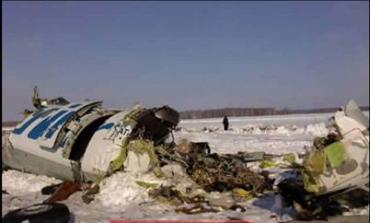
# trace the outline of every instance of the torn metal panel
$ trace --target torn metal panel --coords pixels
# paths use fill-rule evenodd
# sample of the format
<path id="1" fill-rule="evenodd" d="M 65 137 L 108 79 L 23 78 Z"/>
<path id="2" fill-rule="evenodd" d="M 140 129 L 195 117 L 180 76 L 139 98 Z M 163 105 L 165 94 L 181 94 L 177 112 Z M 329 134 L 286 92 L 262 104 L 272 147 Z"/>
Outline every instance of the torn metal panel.
<path id="1" fill-rule="evenodd" d="M 123 140 L 127 137 L 132 130 L 132 127 L 129 125 L 124 126 L 121 120 L 130 112 L 128 111 L 122 111 L 112 116 L 105 121 L 95 132 L 91 138 L 88 144 L 82 160 L 81 159 L 82 169 L 87 173 L 86 176 L 88 177 L 105 173 L 107 171 L 111 161 L 115 159 L 120 153 Z"/>
<path id="2" fill-rule="evenodd" d="M 127 153 L 130 146 L 130 142 L 135 142 L 135 139 L 140 139 L 152 141 L 154 147 L 155 146 L 162 144 L 169 135 L 172 129 L 177 125 L 179 116 L 176 111 L 167 106 L 162 106 L 164 107 L 149 109 L 143 109 L 137 107 L 129 111 L 123 111 L 114 115 L 105 121 L 93 135 L 88 145 L 82 161 L 82 169 L 90 174 L 94 174 L 99 175 L 104 174 L 112 167 L 111 162 L 114 166 L 113 171 L 124 166 L 124 164 L 128 155 Z M 140 161 L 140 157 L 135 161 L 135 157 L 132 153 L 129 160 L 126 163 L 126 167 L 132 171 L 132 164 Z"/>
<path id="3" fill-rule="evenodd" d="M 39 93 L 38 88 L 36 85 L 33 90 L 32 100 L 33 104 L 33 105 L 36 109 L 40 109 L 45 108 L 52 105 L 57 105 L 61 106 L 66 105 L 70 103 L 69 101 L 62 97 L 58 97 L 53 99 L 43 99 L 39 97 Z M 25 115 L 27 114 L 25 110 Z"/>
<path id="4" fill-rule="evenodd" d="M 361 186 L 367 183 L 369 179 L 369 139 L 368 120 L 362 113 L 354 101 L 350 101 L 344 111 L 338 111 L 335 116 L 335 122 L 342 139 L 338 142 L 333 143 L 324 148 L 324 152 L 327 159 L 325 171 L 317 178 L 322 188 L 323 188 L 320 194 L 339 190 L 346 188 Z"/>
<path id="5" fill-rule="evenodd" d="M 357 121 L 360 124 L 366 128 L 369 128 L 369 120 L 363 113 L 359 108 L 357 104 L 354 100 L 350 100 L 347 104 L 344 110 L 346 116 L 352 118 L 352 119 Z"/>
<path id="6" fill-rule="evenodd" d="M 303 219 L 312 219 L 317 218 L 324 219 L 329 215 L 341 213 L 342 209 L 339 204 L 339 198 L 359 190 L 368 198 L 369 185 L 369 137 L 368 120 L 362 113 L 354 101 L 350 101 L 346 107 L 336 112 L 334 120 L 335 133 L 330 133 L 327 137 L 314 139 L 312 150 L 305 155 L 303 165 L 296 164 L 294 168 L 301 173 L 295 177 L 282 177 L 274 182 L 278 187 L 278 191 L 286 200 L 292 204 L 298 213 L 298 216 Z M 368 204 L 368 199 L 367 200 L 361 204 Z M 354 202 L 359 199 L 353 199 Z"/>

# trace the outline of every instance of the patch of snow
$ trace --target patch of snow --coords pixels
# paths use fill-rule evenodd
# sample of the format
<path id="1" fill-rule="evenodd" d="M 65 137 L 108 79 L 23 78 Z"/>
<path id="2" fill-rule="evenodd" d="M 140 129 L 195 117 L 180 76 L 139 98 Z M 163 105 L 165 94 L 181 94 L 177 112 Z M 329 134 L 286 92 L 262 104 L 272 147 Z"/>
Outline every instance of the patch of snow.
<path id="1" fill-rule="evenodd" d="M 328 134 L 329 133 L 328 129 L 325 125 L 325 123 L 319 123 L 315 124 L 310 124 L 306 126 L 305 132 L 312 135 L 319 136 L 324 136 Z"/>
<path id="2" fill-rule="evenodd" d="M 352 208 L 352 209 L 348 211 L 343 213 L 344 216 L 362 215 L 369 215 L 369 205 L 365 206 L 367 207 L 359 208 Z"/>
<path id="3" fill-rule="evenodd" d="M 138 185 L 135 181 L 143 181 L 149 183 L 155 183 L 159 184 L 163 182 L 151 174 L 137 175 L 136 176 L 128 173 L 123 172 L 119 172 L 106 179 L 99 184 L 100 190 L 96 197 L 96 201 L 101 202 L 103 206 L 109 207 L 110 206 L 119 206 L 121 207 L 131 205 L 134 203 L 146 202 L 151 200 L 146 189 Z"/>
<path id="4" fill-rule="evenodd" d="M 2 127 L 2 131 L 11 131 L 16 127 Z"/>
<path id="5" fill-rule="evenodd" d="M 36 175 L 27 173 L 23 173 L 15 170 L 7 170 L 2 173 L 2 188 L 9 193 L 14 194 L 19 194 L 17 195 L 38 192 L 40 192 L 43 187 L 48 186 L 52 184 L 56 184 L 61 182 L 60 180 L 53 178 L 41 175 Z"/>

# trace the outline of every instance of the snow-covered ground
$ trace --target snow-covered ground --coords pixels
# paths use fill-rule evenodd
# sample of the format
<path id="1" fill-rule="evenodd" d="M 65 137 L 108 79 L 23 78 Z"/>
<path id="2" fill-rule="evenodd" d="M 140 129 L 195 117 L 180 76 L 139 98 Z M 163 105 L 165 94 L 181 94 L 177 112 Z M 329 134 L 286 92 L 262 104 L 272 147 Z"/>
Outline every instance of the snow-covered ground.
<path id="1" fill-rule="evenodd" d="M 186 138 L 192 141 L 201 141 L 208 142 L 212 150 L 219 153 L 233 153 L 239 151 L 264 151 L 268 153 L 279 154 L 290 152 L 304 152 L 304 147 L 311 145 L 312 139 L 316 136 L 324 136 L 329 132 L 325 124 L 332 114 L 322 113 L 324 114 L 290 115 L 268 116 L 246 117 L 229 117 L 229 131 L 223 131 L 222 118 L 207 119 L 187 120 L 181 121 L 179 125 L 180 131 L 175 133 L 176 140 L 180 140 Z"/>
<path id="2" fill-rule="evenodd" d="M 263 151 L 269 153 L 280 154 L 290 152 L 304 153 L 304 147 L 309 147 L 314 136 L 325 136 L 328 132 L 325 123 L 332 114 L 309 114 L 303 115 L 266 116 L 256 117 L 229 117 L 231 131 L 223 131 L 222 126 L 222 118 L 214 119 L 182 120 L 179 126 L 179 130 L 173 134 L 177 142 L 185 138 L 192 141 L 201 142 L 209 142 L 212 152 L 225 153 L 234 153 L 240 151 Z M 75 222 L 106 222 L 110 219 L 183 219 L 189 220 L 194 219 L 198 220 L 213 219 L 247 219 L 256 222 L 277 222 L 272 216 L 276 213 L 272 212 L 275 198 L 274 196 L 268 196 L 252 200 L 245 204 L 246 212 L 229 211 L 189 215 L 174 212 L 175 207 L 159 203 L 148 196 L 145 189 L 136 184 L 135 180 L 143 180 L 143 176 L 137 176 L 124 173 L 118 173 L 107 179 L 102 184 L 100 192 L 92 203 L 88 204 L 83 203 L 80 192 L 74 194 L 67 200 L 63 202 L 67 205 L 73 214 Z M 2 188 L 10 194 L 2 194 L 2 215 L 11 210 L 40 202 L 48 197 L 39 193 L 42 187 L 59 181 L 52 178 L 10 170 L 2 172 Z M 146 182 L 162 183 L 150 174 L 144 176 Z M 352 211 L 356 214 L 368 215 L 369 207 L 364 209 Z"/>

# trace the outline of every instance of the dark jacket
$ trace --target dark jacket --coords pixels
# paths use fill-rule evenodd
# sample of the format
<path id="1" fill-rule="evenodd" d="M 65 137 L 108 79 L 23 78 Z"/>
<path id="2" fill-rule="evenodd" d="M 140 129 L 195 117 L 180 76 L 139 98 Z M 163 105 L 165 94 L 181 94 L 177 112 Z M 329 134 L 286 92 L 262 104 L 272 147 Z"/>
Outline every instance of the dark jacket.
<path id="1" fill-rule="evenodd" d="M 227 116 L 224 116 L 223 120 L 224 130 L 228 130 L 229 122 Z"/>

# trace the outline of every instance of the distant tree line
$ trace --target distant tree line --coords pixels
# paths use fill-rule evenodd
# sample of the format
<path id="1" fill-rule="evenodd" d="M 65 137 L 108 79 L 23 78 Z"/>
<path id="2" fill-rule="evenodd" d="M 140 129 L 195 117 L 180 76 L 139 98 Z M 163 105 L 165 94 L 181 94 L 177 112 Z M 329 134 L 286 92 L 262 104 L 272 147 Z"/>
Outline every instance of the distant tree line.
<path id="1" fill-rule="evenodd" d="M 2 127 L 11 127 L 15 126 L 20 122 L 16 121 L 4 121 L 6 122 L 2 122 Z"/>
<path id="2" fill-rule="evenodd" d="M 221 109 L 215 109 L 197 110 L 193 110 L 180 112 L 180 117 L 183 119 L 192 119 L 205 118 L 209 118 L 222 117 L 226 115 L 229 116 L 250 116 L 267 115 L 271 115 L 275 114 L 276 110 L 273 108 L 223 108 Z"/>
<path id="3" fill-rule="evenodd" d="M 329 108 L 307 109 L 291 109 L 283 108 L 285 109 L 265 108 L 223 108 L 219 109 L 214 109 L 196 110 L 192 110 L 184 111 L 180 112 L 180 119 L 190 119 L 209 118 L 213 118 L 227 116 L 252 116 L 273 115 L 292 114 L 315 113 L 329 113 L 334 112 L 338 110 L 338 108 Z M 361 110 L 365 111 L 369 111 L 369 106 L 360 106 Z"/>

